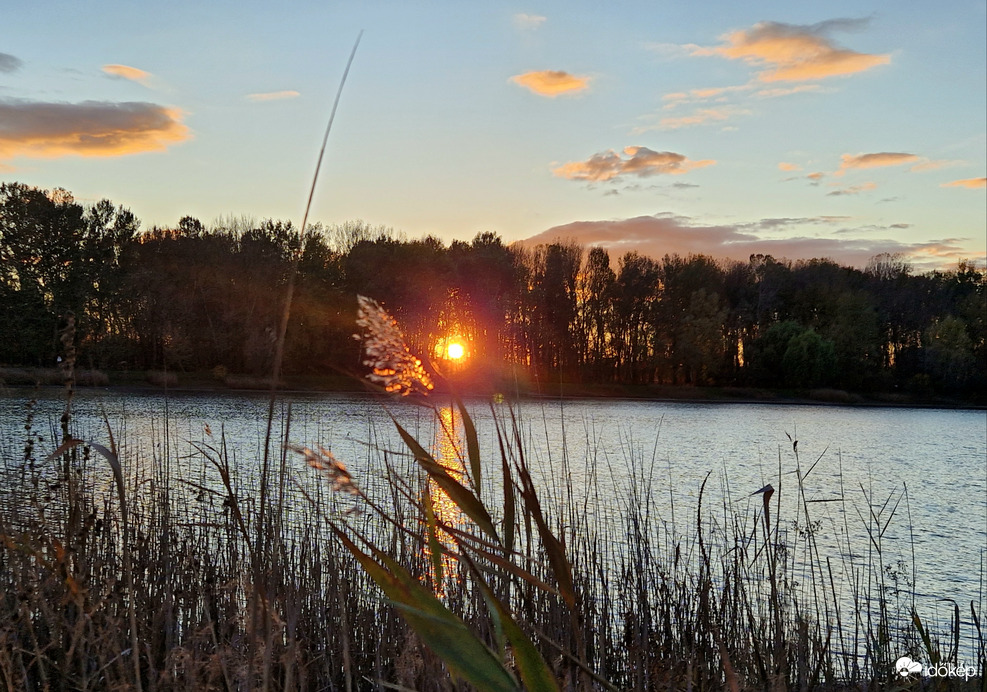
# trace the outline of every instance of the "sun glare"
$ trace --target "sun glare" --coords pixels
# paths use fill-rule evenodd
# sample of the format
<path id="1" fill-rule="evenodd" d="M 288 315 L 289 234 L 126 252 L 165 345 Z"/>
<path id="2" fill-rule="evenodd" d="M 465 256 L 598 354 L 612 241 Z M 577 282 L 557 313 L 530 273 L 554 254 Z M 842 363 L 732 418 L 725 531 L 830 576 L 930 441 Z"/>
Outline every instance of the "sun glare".
<path id="1" fill-rule="evenodd" d="M 448 344 L 446 351 L 446 355 L 449 359 L 458 360 L 464 357 L 465 351 L 463 344 L 456 342 L 452 342 Z"/>

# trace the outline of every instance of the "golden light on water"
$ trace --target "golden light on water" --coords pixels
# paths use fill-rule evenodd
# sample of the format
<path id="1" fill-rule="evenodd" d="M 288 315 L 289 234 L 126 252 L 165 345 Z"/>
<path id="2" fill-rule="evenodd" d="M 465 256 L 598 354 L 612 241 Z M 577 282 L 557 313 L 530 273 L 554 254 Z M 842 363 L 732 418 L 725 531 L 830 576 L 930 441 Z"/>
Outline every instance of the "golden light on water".
<path id="1" fill-rule="evenodd" d="M 444 407 L 439 410 L 438 424 L 433 443 L 434 457 L 457 482 L 465 482 L 464 476 L 462 448 L 463 444 L 461 424 L 457 424 L 455 410 L 451 407 Z M 428 480 L 427 491 L 430 495 L 435 516 L 439 523 L 457 527 L 462 525 L 462 513 L 458 506 L 432 478 Z M 443 579 L 439 579 L 433 570 L 432 576 L 437 595 L 444 596 L 446 580 L 455 577 L 458 564 L 454 558 L 444 554 L 441 559 L 442 565 Z M 439 527 L 436 537 L 444 547 L 450 550 L 455 550 L 455 542 L 448 532 Z M 425 557 L 431 561 L 431 552 L 426 541 L 423 550 Z"/>

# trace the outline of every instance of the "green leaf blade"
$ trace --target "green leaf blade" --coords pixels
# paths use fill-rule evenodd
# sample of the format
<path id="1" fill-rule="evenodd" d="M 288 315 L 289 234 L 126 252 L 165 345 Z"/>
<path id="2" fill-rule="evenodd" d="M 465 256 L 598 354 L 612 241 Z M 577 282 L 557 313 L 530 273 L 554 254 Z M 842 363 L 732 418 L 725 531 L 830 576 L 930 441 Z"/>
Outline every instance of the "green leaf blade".
<path id="1" fill-rule="evenodd" d="M 461 510 L 485 533 L 496 541 L 500 541 L 492 519 L 484 506 L 474 494 L 451 476 L 418 442 L 415 438 L 402 427 L 395 419 L 395 426 L 403 440 L 412 452 L 419 464 Z"/>
<path id="2" fill-rule="evenodd" d="M 468 458 L 470 465 L 472 477 L 477 496 L 481 497 L 482 477 L 481 459 L 480 455 L 478 437 L 475 425 L 462 400 L 456 395 L 455 400 L 456 405 L 460 412 L 463 422 L 466 441 Z"/>

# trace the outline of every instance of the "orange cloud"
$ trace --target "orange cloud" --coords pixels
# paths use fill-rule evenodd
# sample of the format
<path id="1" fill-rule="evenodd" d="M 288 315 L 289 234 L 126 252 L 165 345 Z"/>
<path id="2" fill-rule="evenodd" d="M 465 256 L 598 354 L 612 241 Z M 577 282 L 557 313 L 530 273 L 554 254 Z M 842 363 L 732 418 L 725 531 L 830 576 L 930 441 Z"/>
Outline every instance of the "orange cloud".
<path id="1" fill-rule="evenodd" d="M 613 260 L 632 250 L 658 259 L 666 254 L 686 255 L 698 252 L 720 258 L 747 261 L 751 254 L 769 254 L 775 257 L 793 259 L 826 258 L 863 268 L 873 256 L 882 253 L 900 253 L 915 260 L 916 269 L 936 268 L 971 255 L 959 239 L 950 238 L 919 243 L 904 243 L 891 237 L 873 237 L 874 232 L 895 235 L 895 227 L 837 227 L 850 219 L 846 217 L 819 217 L 759 220 L 754 222 L 728 225 L 704 225 L 693 219 L 668 213 L 613 220 L 579 221 L 551 228 L 522 241 L 527 246 L 569 239 L 587 247 L 603 247 L 611 250 Z M 832 235 L 817 236 L 819 229 L 827 230 L 835 227 Z M 845 237 L 849 234 L 866 235 L 871 237 Z"/>
<path id="2" fill-rule="evenodd" d="M 797 171 L 802 170 L 802 166 L 795 164 L 785 162 L 781 162 L 777 164 L 780 171 Z"/>
<path id="3" fill-rule="evenodd" d="M 979 177 L 981 178 L 976 178 L 957 180 L 942 184 L 941 187 L 954 187 L 972 189 L 982 189 L 987 188 L 987 177 Z"/>
<path id="4" fill-rule="evenodd" d="M 583 76 L 578 76 L 562 71 L 544 70 L 546 71 L 533 71 L 511 77 L 511 81 L 541 96 L 553 97 L 565 94 L 577 93 L 588 89 L 590 78 Z"/>
<path id="5" fill-rule="evenodd" d="M 841 158 L 841 165 L 835 175 L 842 175 L 847 169 L 865 169 L 900 165 L 920 160 L 916 154 L 893 152 L 880 152 L 858 155 L 844 154 Z"/>
<path id="6" fill-rule="evenodd" d="M 251 101 L 260 102 L 295 98 L 301 95 L 298 91 L 290 90 L 285 90 L 281 91 L 248 94 L 246 98 Z"/>
<path id="7" fill-rule="evenodd" d="M 109 64 L 102 67 L 103 72 L 115 78 L 120 78 L 139 83 L 147 87 L 151 74 L 143 70 L 130 66 L 115 64 Z"/>
<path id="8" fill-rule="evenodd" d="M 612 150 L 595 154 L 585 161 L 567 163 L 553 170 L 554 175 L 568 179 L 597 182 L 615 180 L 625 176 L 647 177 L 663 174 L 677 175 L 715 164 L 714 160 L 691 161 L 683 155 L 671 152 L 657 152 L 641 146 L 628 146 L 623 151 L 624 157 Z"/>
<path id="9" fill-rule="evenodd" d="M 188 127 L 181 123 L 181 111 L 149 103 L 137 102 L 118 103 L 90 101 L 79 103 L 61 103 L 0 100 L 0 160 L 21 156 L 36 158 L 52 158 L 70 155 L 89 157 L 109 157 L 151 151 L 161 151 L 173 144 L 189 139 Z"/>
<path id="10" fill-rule="evenodd" d="M 810 81 L 859 73 L 880 65 L 890 63 L 890 56 L 861 53 L 838 47 L 823 34 L 834 28 L 851 28 L 862 23 L 854 20 L 833 20 L 809 26 L 769 22 L 760 22 L 748 30 L 735 31 L 724 36 L 725 44 L 712 48 L 701 48 L 694 51 L 693 55 L 718 55 L 767 68 L 759 74 L 760 81 Z"/>
<path id="11" fill-rule="evenodd" d="M 747 85 L 719 87 L 693 89 L 689 91 L 690 96 L 697 100 L 706 100 L 723 96 L 735 92 L 747 91 L 750 87 Z"/>

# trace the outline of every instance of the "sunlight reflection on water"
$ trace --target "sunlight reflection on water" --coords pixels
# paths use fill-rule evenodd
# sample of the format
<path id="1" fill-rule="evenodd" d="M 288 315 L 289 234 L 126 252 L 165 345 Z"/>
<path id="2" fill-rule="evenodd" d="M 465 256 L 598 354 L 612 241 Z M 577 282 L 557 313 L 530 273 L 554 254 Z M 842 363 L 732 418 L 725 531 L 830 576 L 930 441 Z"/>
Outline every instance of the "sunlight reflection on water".
<path id="1" fill-rule="evenodd" d="M 432 455 L 437 462 L 442 465 L 453 479 L 469 487 L 469 483 L 465 476 L 465 459 L 462 423 L 452 406 L 439 408 L 439 417 L 432 441 Z M 461 527 L 463 520 L 462 512 L 456 504 L 449 496 L 431 477 L 427 483 L 427 491 L 430 496 L 437 523 L 457 528 Z M 438 593 L 443 594 L 442 582 L 456 578 L 457 570 L 457 561 L 444 553 L 441 558 L 443 579 L 439 580 L 434 568 L 432 572 L 433 583 L 439 584 Z M 436 531 L 438 540 L 444 548 L 454 549 L 454 541 L 450 534 L 440 527 Z M 426 559 L 433 559 L 429 547 L 426 543 L 424 549 Z"/>

